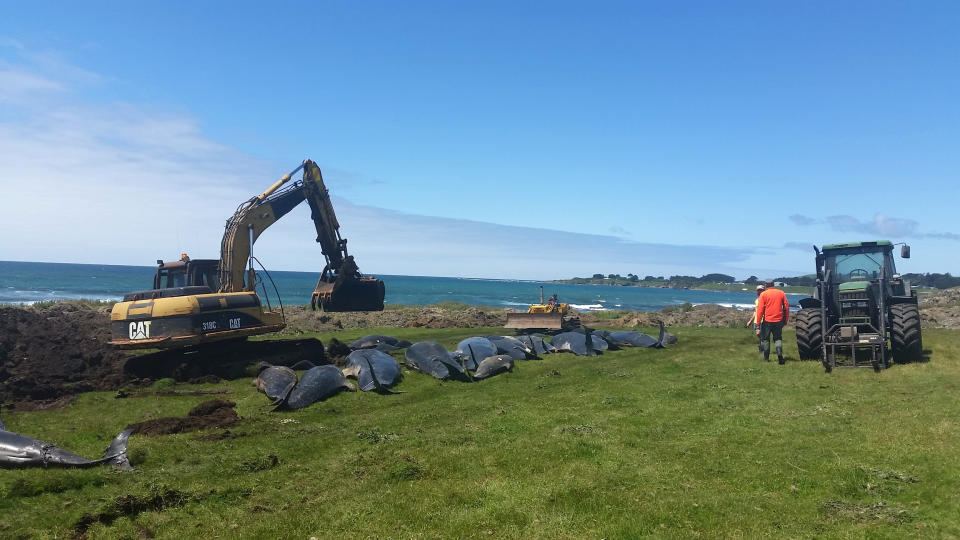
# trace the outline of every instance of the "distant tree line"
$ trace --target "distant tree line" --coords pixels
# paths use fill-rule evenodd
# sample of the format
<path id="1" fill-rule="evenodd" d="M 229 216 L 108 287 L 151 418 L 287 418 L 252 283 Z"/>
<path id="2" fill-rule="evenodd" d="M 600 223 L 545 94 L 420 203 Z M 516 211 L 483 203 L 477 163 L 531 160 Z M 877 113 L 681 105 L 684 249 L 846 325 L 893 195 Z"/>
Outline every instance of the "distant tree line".
<path id="1" fill-rule="evenodd" d="M 690 288 L 705 284 L 728 284 L 737 282 L 734 276 L 717 273 L 711 273 L 699 277 L 682 275 L 673 275 L 668 277 L 647 275 L 642 278 L 635 274 L 629 272 L 625 277 L 618 274 L 604 274 L 598 273 L 589 278 L 580 278 L 576 277 L 568 281 L 575 283 L 590 283 L 637 284 L 669 287 L 674 288 Z M 911 273 L 903 274 L 903 278 L 910 281 L 912 286 L 937 288 L 942 289 L 960 286 L 960 276 L 955 277 L 948 273 Z M 816 275 L 808 275 L 788 277 L 784 276 L 774 278 L 773 281 L 780 282 L 790 286 L 813 287 L 816 283 Z M 748 285 L 753 285 L 763 282 L 760 278 L 752 275 L 742 282 Z"/>
<path id="2" fill-rule="evenodd" d="M 575 283 L 588 283 L 600 281 L 607 283 L 637 284 L 663 286 L 675 288 L 692 287 L 707 283 L 733 283 L 737 281 L 733 276 L 716 273 L 707 274 L 701 277 L 678 275 L 674 275 L 669 277 L 648 275 L 642 278 L 635 274 L 629 273 L 625 276 L 618 274 L 604 274 L 598 273 L 589 278 L 574 278 L 568 281 Z"/>
<path id="3" fill-rule="evenodd" d="M 787 285 L 796 286 L 800 286 L 811 287 L 816 285 L 816 275 L 806 275 L 805 276 L 781 277 L 774 278 L 773 281 L 778 282 L 782 282 Z M 757 283 L 758 281 L 750 282 L 745 280 L 745 283 Z"/>
<path id="4" fill-rule="evenodd" d="M 955 277 L 948 273 L 925 273 L 921 274 L 915 273 L 902 274 L 903 279 L 910 281 L 911 286 L 932 287 L 932 288 L 943 289 L 960 286 L 960 277 Z"/>

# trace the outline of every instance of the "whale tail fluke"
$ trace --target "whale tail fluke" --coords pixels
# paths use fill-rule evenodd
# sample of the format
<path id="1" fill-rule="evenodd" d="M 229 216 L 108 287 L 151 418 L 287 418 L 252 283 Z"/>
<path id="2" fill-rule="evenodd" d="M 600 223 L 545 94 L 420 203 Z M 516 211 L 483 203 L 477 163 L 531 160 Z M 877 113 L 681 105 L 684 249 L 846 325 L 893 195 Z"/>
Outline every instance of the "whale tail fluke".
<path id="1" fill-rule="evenodd" d="M 133 470 L 127 456 L 127 444 L 130 436 L 134 430 L 128 428 L 115 437 L 104 453 L 102 460 L 108 462 L 112 465 L 122 470 L 129 471 Z"/>

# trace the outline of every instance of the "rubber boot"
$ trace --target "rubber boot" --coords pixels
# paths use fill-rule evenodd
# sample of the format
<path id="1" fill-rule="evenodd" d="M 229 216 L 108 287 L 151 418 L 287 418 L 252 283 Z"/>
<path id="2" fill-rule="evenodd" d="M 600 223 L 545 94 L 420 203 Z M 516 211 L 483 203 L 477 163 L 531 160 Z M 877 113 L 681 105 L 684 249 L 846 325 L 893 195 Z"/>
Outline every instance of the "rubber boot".
<path id="1" fill-rule="evenodd" d="M 763 361 L 768 362 L 769 362 L 769 344 L 770 346 L 769 340 L 763 340 L 762 343 Z"/>
<path id="2" fill-rule="evenodd" d="M 781 365 L 785 365 L 785 360 L 782 353 L 782 341 L 778 340 L 775 343 L 775 347 L 778 359 L 778 363 Z"/>

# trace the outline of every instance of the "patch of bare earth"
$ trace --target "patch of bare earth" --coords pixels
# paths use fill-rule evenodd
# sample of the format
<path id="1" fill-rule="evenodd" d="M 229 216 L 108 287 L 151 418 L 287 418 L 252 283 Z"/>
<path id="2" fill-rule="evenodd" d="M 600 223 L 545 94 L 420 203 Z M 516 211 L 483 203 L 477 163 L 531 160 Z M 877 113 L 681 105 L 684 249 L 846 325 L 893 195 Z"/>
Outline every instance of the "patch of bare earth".
<path id="1" fill-rule="evenodd" d="M 192 409 L 186 417 L 167 417 L 154 419 L 129 425 L 128 429 L 133 429 L 135 434 L 152 435 L 163 435 L 194 431 L 210 428 L 227 428 L 235 425 L 241 420 L 234 409 L 235 403 L 230 401 L 220 400 L 211 400 L 199 404 Z"/>

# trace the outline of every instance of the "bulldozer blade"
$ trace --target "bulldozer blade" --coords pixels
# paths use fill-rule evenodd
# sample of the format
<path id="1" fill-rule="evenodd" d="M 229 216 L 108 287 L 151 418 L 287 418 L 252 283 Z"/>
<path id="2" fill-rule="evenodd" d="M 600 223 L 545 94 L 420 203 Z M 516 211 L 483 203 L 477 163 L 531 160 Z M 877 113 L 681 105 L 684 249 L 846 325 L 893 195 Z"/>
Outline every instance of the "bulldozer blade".
<path id="1" fill-rule="evenodd" d="M 563 316 L 559 313 L 508 313 L 505 328 L 522 329 L 537 329 L 558 330 L 563 328 Z"/>

